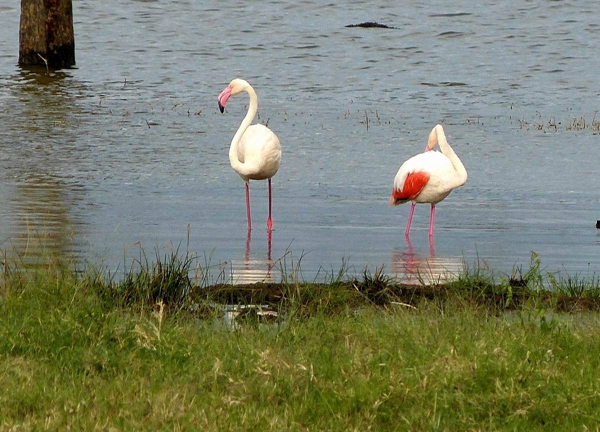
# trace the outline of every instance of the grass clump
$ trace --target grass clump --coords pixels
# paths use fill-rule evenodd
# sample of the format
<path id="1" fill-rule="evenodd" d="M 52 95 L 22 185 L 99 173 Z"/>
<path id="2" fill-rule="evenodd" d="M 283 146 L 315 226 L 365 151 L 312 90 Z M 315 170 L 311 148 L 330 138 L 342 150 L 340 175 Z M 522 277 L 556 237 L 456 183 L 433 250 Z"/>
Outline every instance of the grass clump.
<path id="1" fill-rule="evenodd" d="M 380 269 L 352 278 L 332 277 L 331 283 L 304 283 L 297 280 L 237 287 L 224 284 L 201 286 L 188 276 L 194 259 L 156 255 L 161 264 L 144 262 L 120 282 L 90 270 L 82 275 L 51 259 L 45 266 L 26 272 L 4 266 L 0 308 L 0 384 L 7 390 L 0 395 L 0 430 L 368 430 L 591 430 L 599 424 L 600 385 L 597 379 L 600 326 L 597 280 L 542 275 L 535 256 L 530 270 L 496 281 L 487 273 L 476 269 L 445 285 L 414 287 L 398 284 Z M 241 319 L 234 328 L 225 325 L 219 304 L 224 301 L 242 305 L 249 300 L 268 305 L 283 318 L 274 324 Z"/>
<path id="2" fill-rule="evenodd" d="M 136 305 L 153 305 L 160 302 L 173 306 L 181 306 L 192 288 L 192 281 L 190 277 L 190 273 L 195 259 L 187 253 L 182 258 L 179 254 L 177 249 L 161 257 L 160 252 L 156 248 L 156 258 L 155 262 L 150 262 L 142 249 L 140 253 L 140 258 L 134 261 L 130 269 L 125 269 L 123 280 L 116 281 L 109 274 L 107 278 L 100 269 L 94 268 L 90 269 L 86 279 L 87 286 L 98 294 L 101 299 L 109 305 L 121 307 L 128 307 Z"/>

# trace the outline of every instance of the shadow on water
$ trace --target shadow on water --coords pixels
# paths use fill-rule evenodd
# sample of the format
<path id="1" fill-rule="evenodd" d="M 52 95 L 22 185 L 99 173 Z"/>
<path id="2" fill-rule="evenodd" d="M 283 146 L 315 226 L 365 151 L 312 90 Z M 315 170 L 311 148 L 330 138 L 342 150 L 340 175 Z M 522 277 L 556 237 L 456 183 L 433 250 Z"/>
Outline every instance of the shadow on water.
<path id="1" fill-rule="evenodd" d="M 47 72 L 43 69 L 20 69 L 17 76 L 11 79 L 10 97 L 5 100 L 4 109 L 9 120 L 1 122 L 5 127 L 4 136 L 12 139 L 3 139 L 1 145 L 3 154 L 1 176 L 9 181 L 3 181 L 7 199 L 0 214 L 0 248 L 6 257 L 17 257 L 26 265 L 34 266 L 41 263 L 40 258 L 50 255 L 59 259 L 71 259 L 78 225 L 73 219 L 73 210 L 83 190 L 75 181 L 69 182 L 69 167 L 82 157 L 76 151 L 76 126 L 74 122 L 78 111 L 68 72 L 60 71 Z"/>
<path id="2" fill-rule="evenodd" d="M 446 282 L 457 279 L 464 267 L 462 258 L 456 257 L 444 257 L 436 256 L 435 251 L 435 247 L 433 239 L 429 239 L 429 252 L 428 256 L 423 256 L 415 252 L 412 244 L 410 238 L 406 237 L 406 251 L 393 251 L 391 255 L 391 275 L 403 283 L 419 285 L 423 284 L 427 285 Z"/>

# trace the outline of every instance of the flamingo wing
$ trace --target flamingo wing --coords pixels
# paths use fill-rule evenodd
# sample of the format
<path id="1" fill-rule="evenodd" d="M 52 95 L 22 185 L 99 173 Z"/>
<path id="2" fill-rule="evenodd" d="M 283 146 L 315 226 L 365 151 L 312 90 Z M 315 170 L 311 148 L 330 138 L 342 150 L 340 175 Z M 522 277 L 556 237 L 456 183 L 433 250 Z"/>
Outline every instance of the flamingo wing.
<path id="1" fill-rule="evenodd" d="M 239 160 L 247 165 L 247 178 L 255 180 L 262 180 L 272 177 L 277 171 L 279 167 L 281 158 L 281 146 L 278 138 L 270 129 L 261 124 L 256 124 L 247 128 L 239 144 L 237 151 Z"/>
<path id="2" fill-rule="evenodd" d="M 390 205 L 398 205 L 414 199 L 418 196 L 430 180 L 430 174 L 425 171 L 418 171 L 416 172 L 412 172 L 407 174 L 402 185 L 398 185 L 394 187 L 390 201 Z"/>

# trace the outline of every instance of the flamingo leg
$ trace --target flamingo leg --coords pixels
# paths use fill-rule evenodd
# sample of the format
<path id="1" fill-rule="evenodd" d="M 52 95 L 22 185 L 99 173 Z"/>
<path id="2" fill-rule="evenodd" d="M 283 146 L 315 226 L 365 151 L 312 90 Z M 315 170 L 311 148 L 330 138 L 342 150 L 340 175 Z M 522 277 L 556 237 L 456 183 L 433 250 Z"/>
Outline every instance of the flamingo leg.
<path id="1" fill-rule="evenodd" d="M 409 236 L 412 220 L 416 204 L 417 203 L 412 202 L 411 204 L 411 208 L 409 214 L 407 222 L 407 224 L 405 232 L 405 237 L 408 238 Z"/>
<path id="2" fill-rule="evenodd" d="M 269 233 L 272 229 L 273 222 L 272 221 L 272 194 L 271 177 L 270 179 L 269 177 L 268 182 L 269 199 L 268 208 L 267 231 L 268 229 Z"/>
<path id="3" fill-rule="evenodd" d="M 247 213 L 248 227 L 248 231 L 250 232 L 252 228 L 251 217 L 250 202 L 249 183 L 250 182 L 246 182 L 245 184 L 246 194 L 246 201 Z"/>
<path id="4" fill-rule="evenodd" d="M 430 239 L 433 238 L 434 232 L 435 212 L 435 204 L 431 204 L 430 224 L 429 231 L 429 235 Z"/>

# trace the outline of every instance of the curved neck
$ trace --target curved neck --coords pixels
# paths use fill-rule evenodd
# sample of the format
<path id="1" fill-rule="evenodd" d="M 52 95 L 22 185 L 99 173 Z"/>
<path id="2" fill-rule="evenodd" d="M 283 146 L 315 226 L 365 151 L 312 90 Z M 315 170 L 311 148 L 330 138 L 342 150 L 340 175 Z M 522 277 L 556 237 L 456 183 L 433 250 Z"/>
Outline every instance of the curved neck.
<path id="1" fill-rule="evenodd" d="M 244 162 L 241 162 L 238 157 L 238 147 L 243 135 L 252 122 L 256 114 L 258 107 L 258 98 L 256 93 L 252 87 L 248 86 L 243 90 L 248 93 L 250 100 L 248 111 L 245 116 L 240 125 L 232 140 L 229 152 L 229 158 L 232 166 L 238 173 L 242 174 L 244 170 Z"/>
<path id="2" fill-rule="evenodd" d="M 467 179 L 467 172 L 462 162 L 455 153 L 447 141 L 443 128 L 438 124 L 434 129 L 436 135 L 437 141 L 442 153 L 449 158 L 451 162 L 454 167 L 460 181 L 461 181 L 461 185 L 465 183 Z"/>

